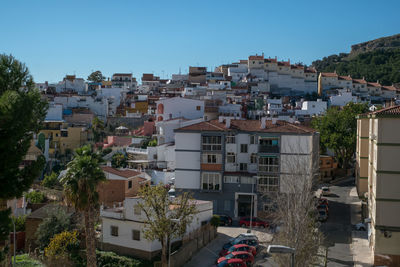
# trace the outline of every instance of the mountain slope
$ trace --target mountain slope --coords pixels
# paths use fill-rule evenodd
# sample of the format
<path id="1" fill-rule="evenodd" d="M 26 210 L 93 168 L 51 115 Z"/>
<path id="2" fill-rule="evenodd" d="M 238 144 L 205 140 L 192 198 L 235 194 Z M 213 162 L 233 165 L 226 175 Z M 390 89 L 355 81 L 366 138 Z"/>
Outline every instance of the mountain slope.
<path id="1" fill-rule="evenodd" d="M 343 53 L 326 57 L 321 60 L 316 60 L 311 65 L 321 72 L 331 72 L 336 71 L 340 75 L 350 75 L 354 78 L 360 78 L 365 77 L 366 80 L 371 81 L 378 81 L 383 85 L 390 85 L 394 83 L 400 83 L 400 34 L 382 38 L 354 45 L 352 47 L 351 54 Z"/>

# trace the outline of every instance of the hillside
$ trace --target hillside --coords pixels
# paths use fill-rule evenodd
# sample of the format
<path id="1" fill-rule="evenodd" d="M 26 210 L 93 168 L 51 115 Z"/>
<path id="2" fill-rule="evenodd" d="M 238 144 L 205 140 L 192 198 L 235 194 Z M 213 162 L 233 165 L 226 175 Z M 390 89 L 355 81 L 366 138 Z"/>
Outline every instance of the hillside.
<path id="1" fill-rule="evenodd" d="M 340 75 L 350 75 L 354 78 L 360 78 L 365 77 L 366 80 L 371 81 L 378 81 L 383 85 L 390 85 L 394 83 L 400 83 L 400 34 L 382 38 L 354 45 L 352 47 L 351 53 L 342 53 L 325 57 L 321 60 L 316 60 L 311 65 L 321 72 L 331 72 L 336 71 Z"/>

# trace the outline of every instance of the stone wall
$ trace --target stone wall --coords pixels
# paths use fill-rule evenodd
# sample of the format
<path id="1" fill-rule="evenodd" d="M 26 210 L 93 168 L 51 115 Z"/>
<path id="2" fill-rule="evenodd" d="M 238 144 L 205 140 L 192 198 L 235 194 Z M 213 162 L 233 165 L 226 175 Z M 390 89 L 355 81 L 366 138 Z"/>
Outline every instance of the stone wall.
<path id="1" fill-rule="evenodd" d="M 107 120 L 107 125 L 110 125 L 114 127 L 124 126 L 129 128 L 130 130 L 139 128 L 140 127 L 144 125 L 144 121 L 146 121 L 148 120 L 148 116 L 147 115 L 143 115 L 143 116 L 139 118 L 121 117 L 108 117 Z"/>

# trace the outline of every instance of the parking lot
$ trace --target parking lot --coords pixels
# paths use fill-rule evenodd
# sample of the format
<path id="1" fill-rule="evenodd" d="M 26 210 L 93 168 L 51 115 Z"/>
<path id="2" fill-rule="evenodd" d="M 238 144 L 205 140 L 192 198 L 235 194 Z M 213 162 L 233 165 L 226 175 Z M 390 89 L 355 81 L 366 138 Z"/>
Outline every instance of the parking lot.
<path id="1" fill-rule="evenodd" d="M 208 267 L 214 265 L 220 251 L 224 244 L 228 242 L 230 238 L 234 238 L 240 234 L 247 232 L 248 228 L 236 227 L 227 227 L 219 226 L 218 229 L 218 234 L 217 238 L 201 249 L 189 262 L 185 264 L 185 267 Z M 272 234 L 269 233 L 267 229 L 259 228 L 253 228 L 251 233 L 255 233 L 259 240 L 261 248 L 257 254 L 254 266 L 256 266 L 260 263 L 265 262 L 264 257 L 267 245 L 271 242 L 272 238 Z"/>

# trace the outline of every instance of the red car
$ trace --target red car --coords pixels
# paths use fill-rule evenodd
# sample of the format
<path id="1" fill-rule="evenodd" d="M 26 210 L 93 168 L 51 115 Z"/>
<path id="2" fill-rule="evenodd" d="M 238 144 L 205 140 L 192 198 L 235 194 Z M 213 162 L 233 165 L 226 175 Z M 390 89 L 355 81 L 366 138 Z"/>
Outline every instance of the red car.
<path id="1" fill-rule="evenodd" d="M 252 227 L 257 226 L 265 228 L 269 226 L 269 223 L 260 219 L 256 217 L 253 217 L 252 220 Z M 245 218 L 241 218 L 240 222 L 239 220 L 239 225 L 243 227 L 249 227 L 250 225 L 250 217 L 243 217 Z"/>
<path id="2" fill-rule="evenodd" d="M 231 253 L 235 251 L 245 251 L 252 254 L 254 256 L 255 256 L 257 252 L 255 247 L 247 245 L 248 244 L 238 244 L 231 246 L 228 250 L 224 249 L 221 250 L 219 254 L 220 256 L 221 257 Z"/>
<path id="3" fill-rule="evenodd" d="M 235 251 L 222 257 L 217 260 L 217 264 L 219 264 L 224 261 L 227 260 L 232 259 L 234 258 L 243 260 L 243 261 L 247 266 L 251 266 L 254 262 L 254 256 L 251 254 L 245 251 Z"/>
<path id="4" fill-rule="evenodd" d="M 247 267 L 245 263 L 242 259 L 234 258 L 220 262 L 218 265 L 214 265 L 214 266 L 219 267 Z"/>

